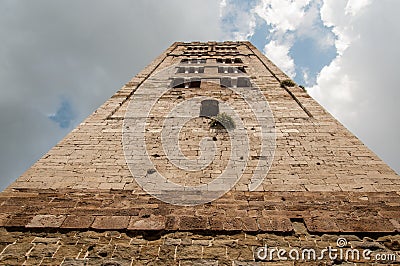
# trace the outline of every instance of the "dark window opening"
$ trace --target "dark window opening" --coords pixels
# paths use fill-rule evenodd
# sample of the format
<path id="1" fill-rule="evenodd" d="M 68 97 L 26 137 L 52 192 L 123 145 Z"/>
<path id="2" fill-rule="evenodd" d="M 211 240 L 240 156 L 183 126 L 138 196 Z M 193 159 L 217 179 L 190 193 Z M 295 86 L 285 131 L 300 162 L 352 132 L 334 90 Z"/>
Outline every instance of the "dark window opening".
<path id="1" fill-rule="evenodd" d="M 238 72 L 239 73 L 246 73 L 246 71 L 244 67 L 238 67 L 236 68 Z"/>
<path id="2" fill-rule="evenodd" d="M 188 58 L 184 58 L 186 59 L 182 59 L 181 62 L 181 63 L 188 64 L 202 64 L 206 63 L 206 59 L 202 59 Z"/>
<path id="3" fill-rule="evenodd" d="M 216 46 L 216 48 L 215 46 L 216 50 L 237 50 L 237 47 L 227 46 Z"/>
<path id="4" fill-rule="evenodd" d="M 191 62 L 192 64 L 196 64 L 205 63 L 206 62 L 205 59 L 192 59 Z"/>
<path id="5" fill-rule="evenodd" d="M 204 67 L 190 67 L 189 72 L 190 73 L 204 73 Z"/>
<path id="6" fill-rule="evenodd" d="M 218 73 L 246 73 L 246 72 L 244 68 L 245 67 L 218 67 Z"/>
<path id="7" fill-rule="evenodd" d="M 201 82 L 201 80 L 197 78 L 192 78 L 194 79 L 191 79 L 189 86 L 189 88 L 200 88 Z"/>
<path id="8" fill-rule="evenodd" d="M 174 78 L 171 83 L 171 87 L 176 88 L 185 88 L 185 85 L 184 78 Z"/>
<path id="9" fill-rule="evenodd" d="M 232 86 L 232 82 L 231 78 L 227 77 L 224 77 L 223 79 L 222 77 L 220 81 L 221 87 L 230 87 Z"/>
<path id="10" fill-rule="evenodd" d="M 239 77 L 237 81 L 237 87 L 251 87 L 251 83 L 249 79 L 250 78 Z"/>
<path id="11" fill-rule="evenodd" d="M 227 64 L 238 63 L 243 63 L 243 61 L 239 58 L 232 59 L 230 58 L 217 58 L 217 63 L 223 63 Z"/>
<path id="12" fill-rule="evenodd" d="M 200 113 L 200 117 L 210 117 L 217 116 L 219 113 L 219 102 L 216 100 L 204 100 L 201 102 Z"/>
<path id="13" fill-rule="evenodd" d="M 204 67 L 199 67 L 199 68 L 197 68 L 197 70 L 196 69 L 194 73 L 204 73 Z M 197 71 L 197 72 L 196 72 Z"/>
<path id="14" fill-rule="evenodd" d="M 204 73 L 204 67 L 179 67 L 176 73 Z"/>
<path id="15" fill-rule="evenodd" d="M 189 47 L 186 49 L 191 50 L 206 50 L 209 48 L 206 46 L 197 46 L 195 47 Z"/>
<path id="16" fill-rule="evenodd" d="M 201 83 L 201 79 L 199 78 L 191 78 L 190 80 L 188 79 L 185 80 L 184 78 L 174 78 L 171 83 L 171 87 L 176 88 L 200 88 Z"/>

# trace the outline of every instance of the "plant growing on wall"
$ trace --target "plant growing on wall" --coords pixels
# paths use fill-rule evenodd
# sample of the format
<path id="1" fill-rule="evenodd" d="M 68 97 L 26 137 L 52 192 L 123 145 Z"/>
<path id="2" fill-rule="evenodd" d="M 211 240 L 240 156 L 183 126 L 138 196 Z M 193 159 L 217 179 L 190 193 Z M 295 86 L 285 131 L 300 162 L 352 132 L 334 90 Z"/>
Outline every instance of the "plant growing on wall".
<path id="1" fill-rule="evenodd" d="M 235 128 L 235 124 L 232 118 L 227 114 L 225 113 L 221 113 L 216 116 L 211 118 L 210 126 L 211 128 L 222 127 L 228 130 L 233 129 Z"/>
<path id="2" fill-rule="evenodd" d="M 287 80 L 282 80 L 280 84 L 282 88 L 283 87 L 285 86 L 289 87 L 292 87 L 296 85 L 295 82 L 289 79 L 285 79 Z"/>

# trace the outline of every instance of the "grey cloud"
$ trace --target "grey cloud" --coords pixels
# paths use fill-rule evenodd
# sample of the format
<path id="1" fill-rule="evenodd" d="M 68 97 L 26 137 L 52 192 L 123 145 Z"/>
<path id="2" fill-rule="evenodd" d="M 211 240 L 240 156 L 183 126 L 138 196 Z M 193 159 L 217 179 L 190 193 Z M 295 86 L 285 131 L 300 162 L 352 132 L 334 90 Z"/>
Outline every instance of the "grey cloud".
<path id="1" fill-rule="evenodd" d="M 118 1 L 93 0 L 89 1 L 66 1 L 37 0 L 33 1 L 0 1 L 0 90 L 0 160 L 0 189 L 4 188 L 67 133 L 71 128 L 62 131 L 56 123 L 48 119 L 49 115 L 56 113 L 63 99 L 69 100 L 78 115 L 75 125 L 92 112 L 126 82 L 172 43 L 181 40 L 216 40 L 220 38 L 218 15 L 219 10 L 218 2 L 212 0 L 202 1 L 158 1 L 152 0 L 130 1 L 126 0 Z"/>
<path id="2" fill-rule="evenodd" d="M 400 38 L 399 23 L 396 10 L 400 7 L 400 3 L 395 4 L 387 2 L 374 2 L 371 7 L 367 9 L 361 19 L 356 26 L 360 28 L 360 39 L 353 43 L 344 56 L 344 67 L 343 72 L 348 73 L 357 81 L 359 85 L 354 93 L 354 108 L 356 108 L 358 115 L 352 119 L 343 118 L 352 131 L 393 168 L 400 174 L 400 143 L 399 139 L 400 131 L 399 106 L 400 93 L 399 89 L 400 79 L 398 72 L 400 53 L 398 46 Z M 341 114 L 344 118 L 347 114 Z"/>

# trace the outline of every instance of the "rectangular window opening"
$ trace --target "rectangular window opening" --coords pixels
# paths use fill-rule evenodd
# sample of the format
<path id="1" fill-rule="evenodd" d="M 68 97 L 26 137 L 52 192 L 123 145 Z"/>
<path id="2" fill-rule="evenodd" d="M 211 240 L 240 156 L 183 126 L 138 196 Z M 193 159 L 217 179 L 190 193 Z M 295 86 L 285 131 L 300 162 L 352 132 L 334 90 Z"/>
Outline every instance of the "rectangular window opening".
<path id="1" fill-rule="evenodd" d="M 232 82 L 231 78 L 227 77 L 224 77 L 220 79 L 220 83 L 221 87 L 230 87 L 232 86 Z"/>
<path id="2" fill-rule="evenodd" d="M 184 78 L 174 78 L 171 83 L 171 87 L 174 88 L 184 88 L 185 86 Z"/>
<path id="3" fill-rule="evenodd" d="M 201 83 L 201 79 L 197 78 L 192 78 L 190 81 L 189 87 L 192 88 L 200 88 Z"/>
<path id="4" fill-rule="evenodd" d="M 251 83 L 249 79 L 250 78 L 240 77 L 237 80 L 237 87 L 251 87 Z"/>

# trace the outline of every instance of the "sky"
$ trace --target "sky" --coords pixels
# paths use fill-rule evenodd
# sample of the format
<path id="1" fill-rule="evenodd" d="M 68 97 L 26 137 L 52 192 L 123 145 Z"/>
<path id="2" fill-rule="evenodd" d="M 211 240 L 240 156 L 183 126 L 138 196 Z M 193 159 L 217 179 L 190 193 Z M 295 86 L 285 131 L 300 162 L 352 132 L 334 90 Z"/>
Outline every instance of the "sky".
<path id="1" fill-rule="evenodd" d="M 396 13 L 400 8 L 400 1 L 392 0 L 169 0 L 162 1 L 150 0 L 85 0 L 56 1 L 52 0 L 1 0 L 0 8 L 0 189 L 4 189 L 144 67 L 175 41 L 240 40 L 249 40 L 295 81 L 307 88 L 307 92 L 396 171 L 400 174 L 400 121 L 398 117 L 400 52 L 398 48 L 400 39 L 400 16 Z"/>

